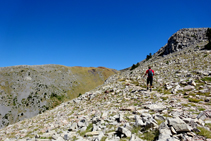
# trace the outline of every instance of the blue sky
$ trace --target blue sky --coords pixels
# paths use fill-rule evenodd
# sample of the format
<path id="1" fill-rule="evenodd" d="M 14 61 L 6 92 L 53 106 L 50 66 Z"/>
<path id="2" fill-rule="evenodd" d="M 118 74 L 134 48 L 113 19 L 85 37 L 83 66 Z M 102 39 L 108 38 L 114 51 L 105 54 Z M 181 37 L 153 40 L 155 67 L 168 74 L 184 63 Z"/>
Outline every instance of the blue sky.
<path id="1" fill-rule="evenodd" d="M 31 65 L 58 64 L 68 66 L 72 66 L 95 67 L 102 66 L 119 70 L 132 66 L 132 65 L 145 59 L 148 54 L 157 52 L 160 48 L 166 44 L 169 37 L 181 28 L 188 28 L 211 27 L 211 0 L 119 0 L 0 0 L 0 67 L 19 65 Z"/>

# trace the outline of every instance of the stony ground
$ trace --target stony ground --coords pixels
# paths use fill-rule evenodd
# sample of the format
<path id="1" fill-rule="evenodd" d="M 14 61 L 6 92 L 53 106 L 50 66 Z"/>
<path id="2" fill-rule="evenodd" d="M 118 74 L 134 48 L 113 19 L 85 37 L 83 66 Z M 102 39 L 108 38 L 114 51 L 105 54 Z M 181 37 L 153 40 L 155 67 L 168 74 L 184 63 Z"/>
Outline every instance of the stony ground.
<path id="1" fill-rule="evenodd" d="M 9 141 L 23 140 L 34 141 L 32 140 L 43 141 L 54 140 L 61 141 L 66 140 L 71 141 L 75 140 L 80 141 L 140 141 L 145 140 L 149 141 L 153 140 L 166 141 L 211 141 L 211 101 L 211 73 L 210 69 L 211 63 L 211 51 L 201 50 L 198 46 L 194 48 L 187 48 L 182 51 L 162 57 L 155 57 L 150 60 L 141 62 L 139 67 L 131 71 L 126 71 L 111 77 L 101 86 L 91 91 L 86 93 L 75 99 L 64 103 L 53 109 L 30 119 L 26 119 L 13 125 L 10 125 L 0 130 L 0 140 Z M 152 92 L 146 90 L 145 80 L 142 76 L 146 70 L 148 65 L 151 65 L 156 74 L 154 77 L 154 86 Z"/>

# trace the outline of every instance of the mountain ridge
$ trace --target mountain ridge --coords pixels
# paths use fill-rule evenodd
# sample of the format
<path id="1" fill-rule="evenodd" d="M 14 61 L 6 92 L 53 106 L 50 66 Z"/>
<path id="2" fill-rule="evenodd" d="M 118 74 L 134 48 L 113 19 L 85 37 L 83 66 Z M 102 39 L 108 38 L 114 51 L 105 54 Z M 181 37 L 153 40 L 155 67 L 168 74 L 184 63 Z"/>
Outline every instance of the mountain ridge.
<path id="1" fill-rule="evenodd" d="M 118 71 L 101 67 L 102 68 L 86 67 L 70 67 L 59 65 L 54 65 L 36 65 L 35 66 L 23 65 L 8 67 L 0 68 L 0 96 L 1 110 L 0 112 L 1 116 L 0 123 L 1 127 L 16 122 L 25 118 L 30 118 L 36 115 L 54 107 L 64 101 L 70 99 L 77 97 L 81 93 L 94 88 L 99 85 L 103 84 L 109 75 L 119 72 Z"/>

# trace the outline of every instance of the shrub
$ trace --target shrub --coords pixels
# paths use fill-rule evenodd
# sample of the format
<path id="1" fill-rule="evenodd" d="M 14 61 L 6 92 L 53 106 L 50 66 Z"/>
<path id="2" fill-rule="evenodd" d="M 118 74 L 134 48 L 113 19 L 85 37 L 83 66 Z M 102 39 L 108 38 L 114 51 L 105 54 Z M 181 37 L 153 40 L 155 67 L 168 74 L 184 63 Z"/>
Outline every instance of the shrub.
<path id="1" fill-rule="evenodd" d="M 207 43 L 209 44 L 205 45 L 205 49 L 210 50 L 211 50 L 211 43 Z"/>
<path id="2" fill-rule="evenodd" d="M 148 56 L 147 54 L 146 61 L 147 61 L 151 58 L 152 58 L 151 52 Z"/>
<path id="3" fill-rule="evenodd" d="M 205 54 L 204 57 L 207 57 L 209 55 Z"/>
<path id="4" fill-rule="evenodd" d="M 78 97 L 79 97 L 83 94 L 79 93 Z"/>
<path id="5" fill-rule="evenodd" d="M 209 43 L 206 45 L 205 44 L 205 49 L 211 50 L 211 29 L 209 28 L 208 27 L 206 34 L 206 35 L 208 38 Z"/>
<path id="6" fill-rule="evenodd" d="M 58 95 L 54 93 L 52 93 L 50 97 L 51 98 L 56 98 L 60 101 L 63 101 L 64 99 L 64 95 Z"/>
<path id="7" fill-rule="evenodd" d="M 211 29 L 209 28 L 208 27 L 206 34 L 206 35 L 208 38 L 209 43 L 211 43 Z"/>
<path id="8" fill-rule="evenodd" d="M 132 70 L 136 68 L 140 65 L 138 62 L 137 64 L 133 64 L 130 70 Z"/>
<path id="9" fill-rule="evenodd" d="M 193 38 L 197 39 L 196 35 L 191 35 L 191 37 L 195 37 Z"/>

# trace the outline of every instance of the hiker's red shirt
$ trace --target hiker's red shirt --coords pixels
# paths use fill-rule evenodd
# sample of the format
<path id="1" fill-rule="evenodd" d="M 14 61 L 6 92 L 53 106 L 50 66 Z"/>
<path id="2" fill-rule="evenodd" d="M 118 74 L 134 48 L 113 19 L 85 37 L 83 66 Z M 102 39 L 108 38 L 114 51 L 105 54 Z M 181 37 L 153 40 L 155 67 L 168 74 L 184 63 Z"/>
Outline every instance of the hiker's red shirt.
<path id="1" fill-rule="evenodd" d="M 148 71 L 151 70 L 154 76 L 154 70 L 150 69 L 149 68 L 146 72 L 147 75 L 148 73 Z"/>

